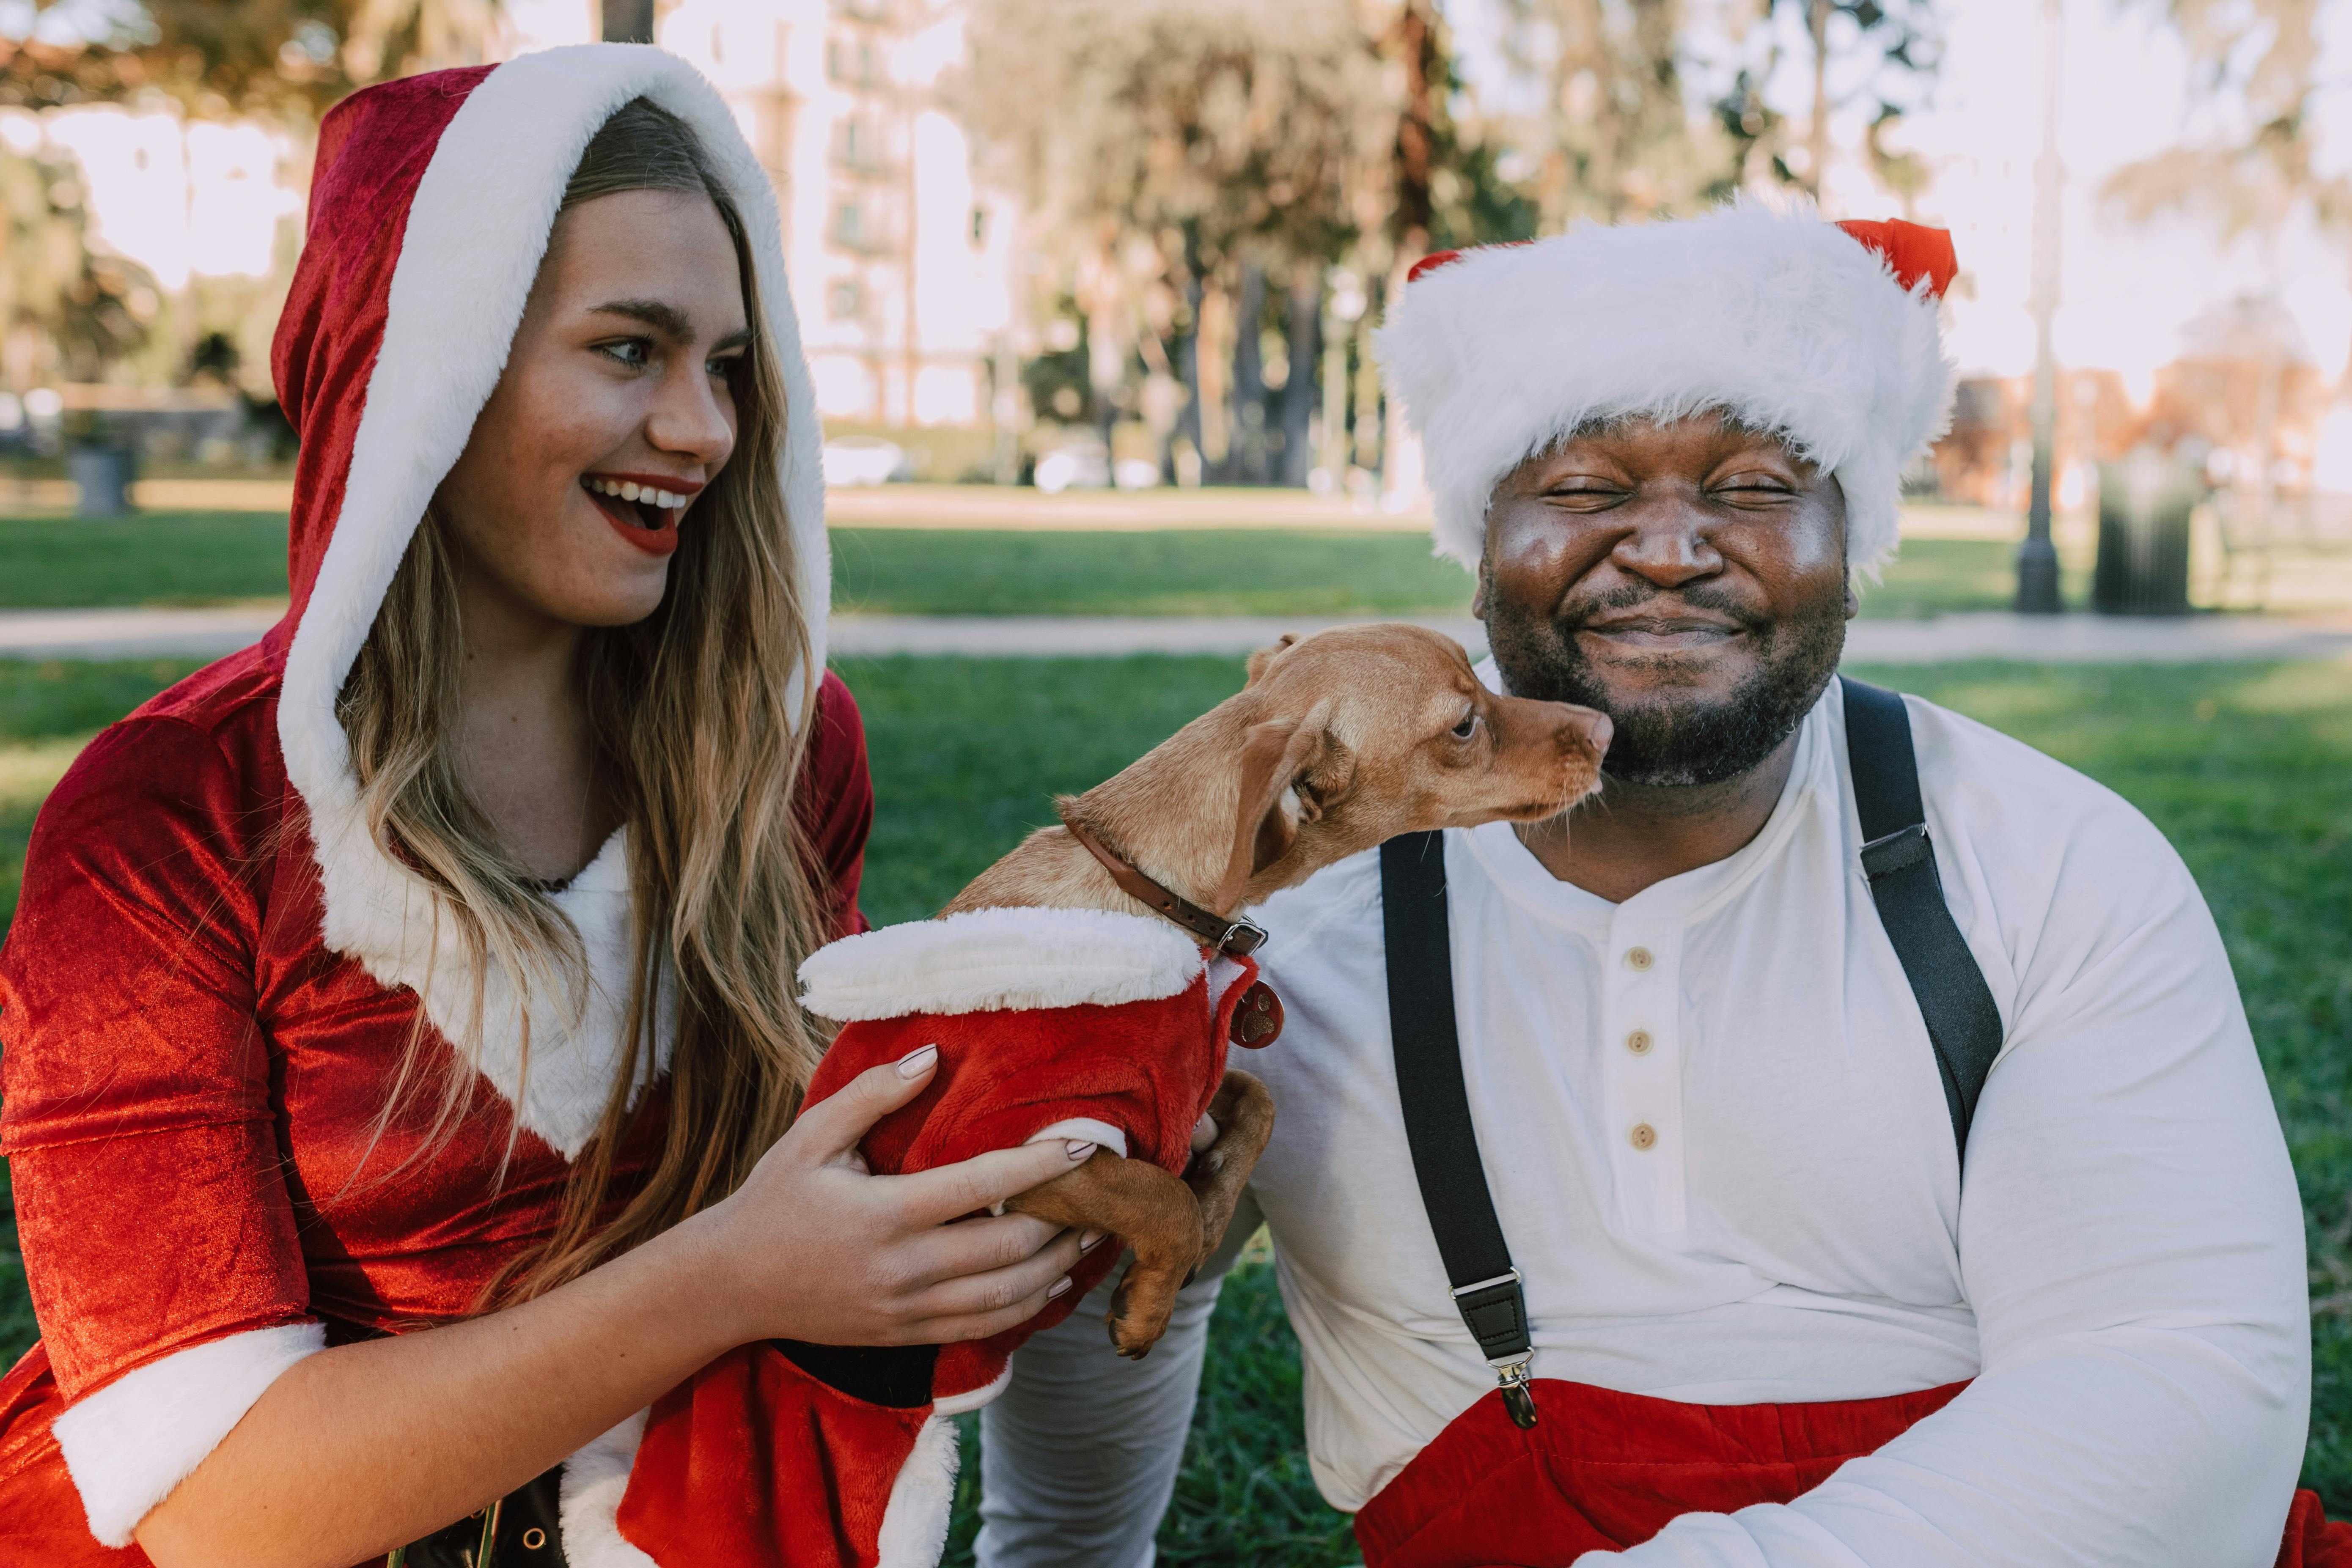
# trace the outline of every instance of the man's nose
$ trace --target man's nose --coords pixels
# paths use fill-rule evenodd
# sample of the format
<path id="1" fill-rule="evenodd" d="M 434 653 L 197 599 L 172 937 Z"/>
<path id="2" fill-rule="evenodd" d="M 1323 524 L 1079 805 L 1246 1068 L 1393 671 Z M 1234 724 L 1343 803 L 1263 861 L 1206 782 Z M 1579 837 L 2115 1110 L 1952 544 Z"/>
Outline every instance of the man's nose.
<path id="1" fill-rule="evenodd" d="M 682 365 L 665 376 L 647 417 L 646 438 L 656 449 L 683 456 L 714 468 L 722 464 L 731 451 L 735 432 L 709 377 L 698 362 L 689 367 Z"/>
<path id="2" fill-rule="evenodd" d="M 1721 571 L 1722 558 L 1706 536 L 1704 510 L 1680 500 L 1662 499 L 1639 507 L 1627 531 L 1619 538 L 1610 556 L 1619 569 L 1639 576 L 1665 590 Z"/>

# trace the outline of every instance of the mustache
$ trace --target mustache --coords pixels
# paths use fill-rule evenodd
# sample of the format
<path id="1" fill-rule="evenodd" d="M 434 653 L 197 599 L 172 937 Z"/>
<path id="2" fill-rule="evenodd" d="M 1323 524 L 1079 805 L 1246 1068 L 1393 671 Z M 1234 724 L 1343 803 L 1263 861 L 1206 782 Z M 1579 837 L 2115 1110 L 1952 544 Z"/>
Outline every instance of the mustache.
<path id="1" fill-rule="evenodd" d="M 1771 619 L 1719 586 L 1704 583 L 1671 591 L 1631 584 L 1563 602 L 1549 618 L 1562 633 L 1572 633 L 1602 614 L 1654 609 L 1662 614 L 1683 608 L 1711 612 L 1727 617 L 1744 630 L 1756 631 L 1770 627 Z"/>

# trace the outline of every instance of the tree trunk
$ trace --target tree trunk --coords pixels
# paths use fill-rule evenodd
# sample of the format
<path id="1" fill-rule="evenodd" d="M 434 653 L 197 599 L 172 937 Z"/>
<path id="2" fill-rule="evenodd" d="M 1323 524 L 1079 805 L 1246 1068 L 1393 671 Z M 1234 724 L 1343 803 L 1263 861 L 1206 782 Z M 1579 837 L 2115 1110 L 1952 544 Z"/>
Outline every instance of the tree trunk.
<path id="1" fill-rule="evenodd" d="M 1830 104 L 1826 80 L 1829 23 L 1832 10 L 1830 0 L 1808 0 L 1807 26 L 1813 50 L 1812 73 L 1812 103 L 1808 135 L 1809 169 L 1806 185 L 1817 204 L 1822 199 L 1829 147 Z"/>
<path id="2" fill-rule="evenodd" d="M 1200 313 L 1206 304 L 1200 289 L 1200 272 L 1186 269 L 1183 280 L 1183 302 L 1192 315 L 1192 326 L 1176 344 L 1176 373 L 1183 379 L 1184 406 L 1176 416 L 1176 441 L 1169 443 L 1169 469 L 1164 477 L 1172 484 L 1183 484 L 1188 478 L 1176 455 L 1176 442 L 1182 442 L 1192 449 L 1192 482 L 1200 482 L 1200 471 L 1210 458 L 1201 441 L 1207 424 L 1202 416 L 1202 386 L 1200 383 Z"/>
<path id="3" fill-rule="evenodd" d="M 1265 300 L 1265 278 L 1263 266 L 1255 260 L 1243 263 L 1234 310 L 1229 436 L 1226 462 L 1220 476 L 1221 482 L 1255 485 L 1267 484 L 1266 392 L 1264 381 L 1261 339 Z"/>
<path id="4" fill-rule="evenodd" d="M 655 0 L 602 0 L 602 37 L 604 41 L 650 43 L 655 41 Z"/>
<path id="5" fill-rule="evenodd" d="M 1315 457 L 1311 442 L 1311 424 L 1318 394 L 1316 373 L 1319 344 L 1323 287 L 1322 268 L 1318 263 L 1294 263 L 1289 291 L 1287 332 L 1289 374 L 1283 393 L 1281 467 L 1277 481 L 1290 487 L 1306 487 Z"/>

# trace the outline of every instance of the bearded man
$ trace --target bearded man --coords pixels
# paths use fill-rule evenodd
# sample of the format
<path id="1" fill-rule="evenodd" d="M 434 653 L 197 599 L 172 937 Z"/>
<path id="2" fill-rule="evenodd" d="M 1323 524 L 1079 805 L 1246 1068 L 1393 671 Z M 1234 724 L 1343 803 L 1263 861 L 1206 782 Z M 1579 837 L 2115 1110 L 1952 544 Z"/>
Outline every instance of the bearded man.
<path id="1" fill-rule="evenodd" d="M 1939 708 L 1836 679 L 1853 583 L 1894 552 L 1901 468 L 1945 427 L 1951 391 L 1935 299 L 1952 273 L 1948 239 L 1906 225 L 1838 226 L 1745 205 L 1686 222 L 1605 229 L 1432 260 L 1408 286 L 1381 339 L 1390 383 L 1424 437 L 1442 553 L 1473 567 L 1494 658 L 1481 676 L 1516 694 L 1592 705 L 1614 721 L 1600 797 L 1551 822 L 1450 832 L 1344 861 L 1258 910 L 1288 1028 L 1257 1060 L 1281 1110 L 1254 1184 L 1306 1363 L 1306 1427 L 1316 1483 L 1356 1524 L 1369 1568 L 1622 1563 L 1825 1568 L 2086 1563 L 2237 1568 L 2328 1560 L 2341 1546 L 2295 1482 L 2306 1426 L 2310 1351 L 2298 1192 L 2221 942 L 2190 875 L 2155 828 L 2111 792 L 2014 742 Z M 1117 1363 L 1087 1310 L 1030 1343 L 984 1426 L 984 1568 L 1148 1565 L 1193 1401 L 1215 1265 L 1150 1362 Z"/>

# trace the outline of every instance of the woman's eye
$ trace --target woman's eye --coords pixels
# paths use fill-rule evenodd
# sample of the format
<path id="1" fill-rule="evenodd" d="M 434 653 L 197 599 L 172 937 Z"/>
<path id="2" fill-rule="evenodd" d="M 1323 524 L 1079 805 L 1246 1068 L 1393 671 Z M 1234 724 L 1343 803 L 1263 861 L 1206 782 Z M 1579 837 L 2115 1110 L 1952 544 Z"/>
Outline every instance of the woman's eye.
<path id="1" fill-rule="evenodd" d="M 1474 735 L 1479 724 L 1478 713 L 1474 710 L 1467 714 L 1452 729 L 1451 732 L 1455 738 L 1466 740 Z"/>
<path id="2" fill-rule="evenodd" d="M 706 363 L 706 373 L 719 379 L 727 379 L 742 364 L 742 355 L 731 354 L 713 359 Z"/>
<path id="3" fill-rule="evenodd" d="M 650 363 L 650 343 L 645 339 L 626 339 L 596 345 L 598 351 L 624 364 L 635 368 L 642 367 Z"/>

